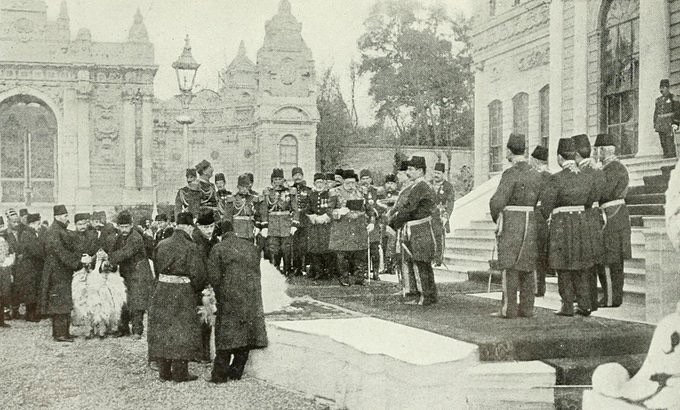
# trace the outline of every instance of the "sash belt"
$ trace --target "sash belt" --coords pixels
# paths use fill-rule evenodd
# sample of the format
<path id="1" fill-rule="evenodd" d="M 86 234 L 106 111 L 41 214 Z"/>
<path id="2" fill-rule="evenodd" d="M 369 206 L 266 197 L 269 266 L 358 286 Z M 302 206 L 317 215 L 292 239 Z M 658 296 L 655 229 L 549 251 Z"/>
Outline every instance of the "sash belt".
<path id="1" fill-rule="evenodd" d="M 525 206 L 509 205 L 504 207 L 503 211 L 527 212 L 531 212 L 534 211 L 534 207 L 530 206 Z"/>
<path id="2" fill-rule="evenodd" d="M 602 204 L 601 208 L 605 209 L 610 207 L 622 205 L 625 205 L 626 203 L 624 199 L 616 199 Z"/>
<path id="3" fill-rule="evenodd" d="M 560 213 L 585 212 L 584 211 L 585 209 L 583 205 L 580 205 L 576 206 L 564 206 L 553 209 L 552 214 L 554 215 Z"/>
<path id="4" fill-rule="evenodd" d="M 180 276 L 170 275 L 160 274 L 159 277 L 159 282 L 175 284 L 186 284 L 191 283 L 191 281 L 189 277 L 184 276 Z"/>

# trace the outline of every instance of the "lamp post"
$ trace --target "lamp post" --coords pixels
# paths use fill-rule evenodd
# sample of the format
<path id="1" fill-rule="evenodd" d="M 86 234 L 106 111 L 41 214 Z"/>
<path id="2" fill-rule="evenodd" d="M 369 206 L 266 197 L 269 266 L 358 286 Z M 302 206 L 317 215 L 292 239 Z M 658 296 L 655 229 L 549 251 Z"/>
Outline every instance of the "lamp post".
<path id="1" fill-rule="evenodd" d="M 188 34 L 185 39 L 185 45 L 181 54 L 172 66 L 176 73 L 180 93 L 178 96 L 182 102 L 183 113 L 177 116 L 176 120 L 183 125 L 184 159 L 187 167 L 190 167 L 189 149 L 188 126 L 195 121 L 189 114 L 189 105 L 194 96 L 192 92 L 197 71 L 200 66 L 192 56 Z"/>

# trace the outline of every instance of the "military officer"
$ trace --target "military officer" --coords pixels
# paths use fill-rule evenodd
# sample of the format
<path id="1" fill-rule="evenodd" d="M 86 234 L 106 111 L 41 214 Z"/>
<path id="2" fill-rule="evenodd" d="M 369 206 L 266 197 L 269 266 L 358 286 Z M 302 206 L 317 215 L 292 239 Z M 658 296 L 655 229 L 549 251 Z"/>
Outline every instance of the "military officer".
<path id="1" fill-rule="evenodd" d="M 384 274 L 395 274 L 395 265 L 396 261 L 394 260 L 396 241 L 396 232 L 387 225 L 387 216 L 389 212 L 393 207 L 399 194 L 397 187 L 397 179 L 395 174 L 388 174 L 385 178 L 384 192 L 376 202 L 377 208 L 379 212 L 382 235 L 382 246 L 384 257 Z"/>
<path id="2" fill-rule="evenodd" d="M 371 213 L 376 225 L 374 230 L 370 232 L 369 237 L 371 265 L 367 271 L 373 280 L 379 280 L 380 249 L 381 237 L 382 237 L 379 223 L 379 215 L 376 203 L 379 197 L 378 189 L 373 184 L 372 173 L 367 169 L 360 170 L 360 188 L 364 196 L 365 204 L 367 211 Z"/>
<path id="3" fill-rule="evenodd" d="M 504 171 L 496 191 L 490 200 L 490 210 L 492 218 L 497 224 L 497 239 L 498 259 L 503 277 L 503 292 L 500 316 L 506 318 L 533 317 L 535 285 L 534 273 L 538 255 L 537 232 L 537 218 L 535 207 L 539 197 L 542 180 L 541 175 L 529 165 L 525 156 L 526 144 L 524 134 L 513 134 L 509 136 L 507 144 L 507 159 L 512 163 L 512 167 Z M 519 290 L 519 306 L 516 298 Z"/>
<path id="4" fill-rule="evenodd" d="M 227 198 L 233 194 L 226 189 L 226 179 L 223 173 L 216 173 L 215 177 L 216 199 L 218 212 L 221 218 L 223 217 L 225 211 L 226 203 Z"/>
<path id="5" fill-rule="evenodd" d="M 307 218 L 300 218 L 300 223 L 298 229 L 292 239 L 293 253 L 292 267 L 295 275 L 301 275 L 306 267 L 306 252 L 307 246 L 306 242 L 307 236 L 306 230 L 308 221 Z M 305 183 L 303 170 L 299 167 L 294 167 L 292 171 L 293 182 L 292 186 L 295 190 L 297 209 L 298 215 L 304 215 L 309 203 L 309 196 L 312 190 Z"/>
<path id="6" fill-rule="evenodd" d="M 174 211 L 175 219 L 180 212 L 189 212 L 196 216 L 201 205 L 201 192 L 197 181 L 197 173 L 195 169 L 189 167 L 185 173 L 187 185 L 178 190 L 175 201 L 175 209 Z"/>
<path id="7" fill-rule="evenodd" d="M 198 175 L 198 185 L 201 195 L 200 207 L 211 209 L 215 211 L 217 210 L 217 191 L 215 185 L 209 180 L 212 178 L 214 170 L 210 162 L 206 160 L 203 160 L 195 166 L 196 171 Z"/>
<path id="8" fill-rule="evenodd" d="M 166 214 L 158 214 L 155 218 L 156 225 L 157 229 L 154 235 L 154 241 L 156 247 L 160 241 L 166 238 L 166 232 L 165 232 L 168 227 L 168 218 Z"/>
<path id="9" fill-rule="evenodd" d="M 550 271 L 548 254 L 549 246 L 549 231 L 548 222 L 539 211 L 536 218 L 537 226 L 537 238 L 538 250 L 536 270 L 536 297 L 542 297 L 545 295 L 546 285 L 546 275 L 550 275 Z M 551 173 L 548 170 L 548 149 L 542 146 L 537 146 L 534 150 L 531 156 L 531 162 L 532 166 L 541 176 L 541 185 L 540 192 L 543 192 L 547 188 Z M 541 206 L 539 202 L 536 206 Z"/>
<path id="10" fill-rule="evenodd" d="M 267 187 L 263 192 L 261 204 L 262 226 L 261 233 L 263 237 L 267 238 L 270 260 L 277 269 L 281 269 L 280 264 L 283 259 L 283 266 L 282 273 L 288 277 L 292 272 L 291 256 L 292 252 L 291 245 L 291 238 L 297 230 L 299 225 L 299 217 L 295 189 L 286 187 L 283 170 L 279 168 L 274 168 L 271 175 L 271 187 Z"/>
<path id="11" fill-rule="evenodd" d="M 226 202 L 225 214 L 223 220 L 230 221 L 233 227 L 234 234 L 240 238 L 254 241 L 256 233 L 261 227 L 261 217 L 260 200 L 259 196 L 252 194 L 250 190 L 250 180 L 246 174 L 241 174 L 237 180 L 237 193 L 229 197 Z"/>
<path id="12" fill-rule="evenodd" d="M 440 219 L 432 222 L 435 224 L 435 231 L 438 242 L 438 253 L 435 260 L 435 265 L 439 266 L 442 262 L 445 245 L 446 234 L 450 232 L 450 228 L 449 219 L 454 208 L 455 192 L 452 184 L 445 179 L 445 163 L 437 162 L 435 166 L 431 183 L 432 188 L 435 193 L 435 204 L 439 211 Z"/>
<path id="13" fill-rule="evenodd" d="M 631 229 L 629 213 L 624 199 L 628 190 L 629 176 L 626 166 L 619 161 L 615 154 L 616 150 L 614 138 L 608 134 L 599 134 L 596 139 L 595 144 L 606 181 L 601 198 L 600 208 L 605 212 L 606 220 L 603 232 L 604 240 L 604 260 L 599 270 L 598 275 L 604 294 L 598 305 L 602 307 L 617 307 L 621 305 L 623 300 L 624 268 L 624 261 L 631 258 Z"/>
<path id="14" fill-rule="evenodd" d="M 410 182 L 401 193 L 390 214 L 389 224 L 395 231 L 399 230 L 403 243 L 396 245 L 402 247 L 411 263 L 409 271 L 409 283 L 415 283 L 418 300 L 405 302 L 409 304 L 430 305 L 437 302 L 437 291 L 432 266 L 432 262 L 436 254 L 436 240 L 432 220 L 439 217 L 435 202 L 435 193 L 425 179 L 427 165 L 424 157 L 414 156 L 405 164 L 407 168 L 406 172 Z"/>
<path id="15" fill-rule="evenodd" d="M 305 214 L 308 221 L 307 228 L 307 252 L 310 257 L 310 276 L 313 280 L 322 277 L 329 277 L 333 272 L 333 261 L 330 257 L 329 245 L 331 220 L 329 208 L 329 203 L 330 197 L 324 174 L 317 172 L 314 176 L 314 187 L 309 196 L 309 201 L 308 205 L 305 209 Z"/>
<path id="16" fill-rule="evenodd" d="M 196 220 L 195 227 L 191 234 L 191 239 L 197 246 L 199 253 L 203 257 L 203 262 L 200 266 L 205 269 L 208 257 L 212 248 L 215 244 L 219 243 L 219 239 L 216 234 L 215 223 L 215 217 L 214 212 L 207 208 L 203 208 L 199 211 L 199 215 Z M 208 323 L 202 322 L 201 326 L 201 330 L 203 350 L 203 361 L 210 361 L 210 347 L 211 327 Z M 207 276 L 207 271 L 203 274 Z"/>
<path id="17" fill-rule="evenodd" d="M 582 229 L 589 222 L 584 213 L 586 208 L 592 205 L 592 193 L 595 187 L 591 179 L 580 171 L 575 161 L 576 149 L 572 138 L 559 139 L 557 161 L 563 170 L 550 176 L 548 187 L 541 193 L 540 200 L 541 204 L 540 209 L 545 219 L 551 218 L 550 229 L 550 243 L 549 254 L 550 268 L 557 271 L 559 292 L 562 299 L 562 308 L 555 314 L 563 316 L 574 316 L 574 299 L 580 308 L 575 313 L 585 316 L 590 315 L 590 300 L 587 285 L 582 278 L 593 265 L 595 260 L 593 238 L 589 231 Z"/>
<path id="18" fill-rule="evenodd" d="M 670 91 L 670 84 L 668 79 L 662 79 L 660 82 L 660 90 L 661 96 L 657 97 L 655 104 L 654 116 L 653 118 L 655 131 L 659 134 L 660 142 L 663 152 L 664 158 L 672 158 L 676 157 L 676 148 L 674 138 L 674 133 L 677 129 L 680 122 L 680 103 Z"/>

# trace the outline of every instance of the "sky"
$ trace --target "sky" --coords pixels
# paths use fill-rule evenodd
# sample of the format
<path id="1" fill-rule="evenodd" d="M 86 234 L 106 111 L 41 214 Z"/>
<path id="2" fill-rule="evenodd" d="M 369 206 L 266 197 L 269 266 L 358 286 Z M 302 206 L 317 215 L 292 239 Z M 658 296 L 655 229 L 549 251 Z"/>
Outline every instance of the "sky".
<path id="1" fill-rule="evenodd" d="M 165 99 L 177 93 L 176 79 L 171 65 L 182 51 L 185 35 L 189 33 L 194 58 L 201 64 L 195 81 L 203 88 L 216 89 L 218 81 L 217 73 L 235 57 L 241 40 L 245 42 L 248 57 L 255 62 L 257 50 L 261 47 L 264 36 L 264 24 L 278 11 L 278 0 L 67 0 L 70 19 L 72 38 L 82 28 L 88 28 L 92 34 L 93 41 L 113 42 L 126 41 L 137 8 L 141 10 L 150 39 L 154 43 L 156 63 L 159 67 L 155 80 L 155 93 L 158 98 Z M 328 66 L 332 66 L 338 75 L 345 99 L 349 98 L 349 76 L 348 69 L 351 59 L 360 60 L 356 42 L 364 31 L 363 22 L 368 16 L 373 0 L 290 0 L 293 15 L 302 23 L 302 36 L 311 50 L 316 63 L 317 80 Z M 373 118 L 373 104 L 368 92 L 368 78 L 363 78 L 357 90 L 357 110 L 361 124 L 369 124 Z M 436 1 L 446 5 L 452 14 L 460 12 L 467 16 L 471 16 L 474 0 L 422 0 L 426 4 Z M 49 20 L 57 18 L 61 0 L 47 0 Z"/>

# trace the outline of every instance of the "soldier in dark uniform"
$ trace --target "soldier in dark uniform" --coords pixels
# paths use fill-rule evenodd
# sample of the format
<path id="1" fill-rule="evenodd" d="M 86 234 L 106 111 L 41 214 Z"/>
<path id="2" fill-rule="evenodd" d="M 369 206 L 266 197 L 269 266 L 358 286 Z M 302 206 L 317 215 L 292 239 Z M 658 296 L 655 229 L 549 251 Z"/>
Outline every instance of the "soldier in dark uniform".
<path id="1" fill-rule="evenodd" d="M 674 131 L 676 131 L 680 122 L 680 103 L 670 91 L 670 84 L 668 79 L 662 79 L 660 82 L 660 90 L 661 96 L 656 99 L 655 103 L 654 118 L 654 129 L 659 134 L 660 142 L 663 152 L 664 158 L 672 158 L 676 157 L 676 148 L 674 138 Z"/>
<path id="2" fill-rule="evenodd" d="M 215 176 L 215 181 L 217 204 L 217 209 L 220 216 L 220 219 L 223 218 L 225 212 L 226 204 L 227 199 L 233 194 L 226 189 L 226 179 L 223 173 L 217 173 Z"/>
<path id="3" fill-rule="evenodd" d="M 82 264 L 91 262 L 89 257 L 81 261 L 81 255 L 74 250 L 72 233 L 66 229 L 69 222 L 67 211 L 65 205 L 55 205 L 53 209 L 54 221 L 50 226 L 45 236 L 45 246 L 46 256 L 43 271 L 42 311 L 52 317 L 52 334 L 54 339 L 59 342 L 73 342 L 70 332 L 70 323 L 71 311 L 73 306 L 71 286 L 74 272 L 80 268 Z"/>
<path id="4" fill-rule="evenodd" d="M 174 214 L 176 219 L 178 214 L 181 212 L 189 212 L 196 216 L 201 205 L 201 193 L 197 180 L 197 173 L 195 169 L 189 168 L 185 172 L 187 185 L 179 189 L 176 196 Z"/>
<path id="5" fill-rule="evenodd" d="M 618 159 L 615 154 L 616 148 L 614 138 L 608 134 L 598 134 L 595 144 L 606 182 L 601 198 L 600 208 L 605 212 L 606 220 L 603 232 L 604 240 L 604 260 L 599 270 L 598 275 L 604 294 L 598 305 L 602 307 L 619 307 L 623 300 L 624 268 L 624 260 L 632 258 L 631 247 L 631 229 L 629 213 L 624 199 L 628 190 L 629 178 L 627 169 Z"/>
<path id="6" fill-rule="evenodd" d="M 10 253 L 14 253 L 17 261 L 22 257 L 18 244 L 21 227 L 21 220 L 15 209 L 11 208 L 7 212 L 7 218 L 8 220 L 7 227 L 4 233 L 5 238 L 9 247 Z M 19 319 L 19 304 L 17 300 L 17 295 L 23 293 L 23 291 L 18 289 L 19 285 L 13 283 L 11 287 L 11 299 L 10 319 Z M 9 268 L 12 273 L 12 276 L 14 276 L 15 265 Z"/>
<path id="7" fill-rule="evenodd" d="M 375 229 L 369 233 L 369 246 L 371 261 L 370 271 L 367 271 L 373 280 L 379 280 L 380 246 L 382 237 L 379 223 L 379 215 L 376 203 L 379 196 L 378 190 L 373 184 L 373 180 L 371 172 L 366 169 L 360 170 L 360 188 L 364 196 L 366 209 L 372 214 L 372 217 L 375 221 Z"/>
<path id="8" fill-rule="evenodd" d="M 540 212 L 536 213 L 538 254 L 536 268 L 536 297 L 544 297 L 546 288 L 546 275 L 554 276 L 550 268 L 548 253 L 549 249 L 549 229 L 548 222 Z M 543 192 L 547 188 L 551 174 L 548 170 L 548 149 L 542 146 L 537 146 L 533 152 L 531 158 L 532 166 L 541 176 L 541 187 L 539 192 Z M 540 201 L 536 206 L 540 206 Z"/>
<path id="9" fill-rule="evenodd" d="M 226 202 L 225 213 L 223 219 L 231 222 L 236 236 L 252 241 L 255 241 L 257 231 L 261 228 L 260 199 L 257 195 L 253 195 L 249 189 L 250 181 L 246 174 L 243 174 L 238 177 L 237 184 L 237 193 L 227 198 Z"/>
<path id="10" fill-rule="evenodd" d="M 215 217 L 214 212 L 207 208 L 202 208 L 196 221 L 191 237 L 192 241 L 196 244 L 199 252 L 203 259 L 202 267 L 206 268 L 207 259 L 213 246 L 220 242 L 216 234 L 215 223 Z M 202 322 L 201 327 L 201 331 L 203 350 L 203 361 L 210 361 L 210 347 L 211 327 L 208 323 Z M 206 271 L 205 275 L 208 276 Z"/>
<path id="11" fill-rule="evenodd" d="M 214 184 L 209 180 L 213 175 L 213 168 L 208 160 L 203 160 L 195 166 L 198 176 L 198 187 L 201 194 L 200 208 L 208 208 L 214 211 L 217 211 L 217 190 Z"/>
<path id="12" fill-rule="evenodd" d="M 158 214 L 155 218 L 156 225 L 157 229 L 154 235 L 154 243 L 156 247 L 161 240 L 165 239 L 165 231 L 168 227 L 168 218 L 166 214 Z"/>
<path id="13" fill-rule="evenodd" d="M 502 273 L 503 296 L 500 316 L 506 318 L 533 317 L 535 285 L 534 273 L 538 255 L 537 232 L 537 216 L 535 210 L 542 183 L 542 176 L 529 165 L 525 156 L 525 136 L 521 134 L 511 134 L 506 145 L 508 159 L 513 165 L 503 173 L 497 189 L 489 203 L 492 218 L 497 224 L 497 238 L 498 260 Z M 519 306 L 516 298 L 519 290 Z"/>
<path id="14" fill-rule="evenodd" d="M 584 229 L 588 221 L 585 215 L 585 209 L 592 205 L 592 193 L 595 187 L 591 179 L 580 171 L 575 161 L 576 150 L 572 138 L 564 138 L 559 140 L 558 150 L 558 162 L 563 170 L 550 176 L 548 187 L 540 195 L 540 210 L 546 219 L 551 218 L 550 229 L 550 245 L 549 252 L 550 268 L 557 271 L 559 292 L 562 299 L 562 308 L 555 314 L 563 316 L 573 316 L 575 298 L 579 307 L 577 313 L 586 316 L 590 314 L 590 300 L 586 282 L 582 280 L 588 270 L 592 268 L 595 260 L 593 238 L 589 231 Z"/>
<path id="15" fill-rule="evenodd" d="M 334 177 L 335 184 L 333 188 L 340 186 L 343 184 L 344 176 L 343 178 L 344 172 L 344 170 L 340 168 L 339 168 L 335 170 Z"/>
<path id="16" fill-rule="evenodd" d="M 385 182 L 384 191 L 376 202 L 377 207 L 380 217 L 380 221 L 382 236 L 382 246 L 384 257 L 384 273 L 390 275 L 395 274 L 395 265 L 396 261 L 394 260 L 396 241 L 396 232 L 388 226 L 387 216 L 389 211 L 394 207 L 399 194 L 397 186 L 397 179 L 395 174 L 388 174 L 385 178 Z"/>
<path id="17" fill-rule="evenodd" d="M 301 275 L 306 268 L 307 232 L 307 218 L 300 218 L 300 223 L 298 229 L 292 239 L 293 253 L 292 267 L 295 275 Z M 309 203 L 309 199 L 312 189 L 306 185 L 302 168 L 296 166 L 292 171 L 293 185 L 291 186 L 295 189 L 296 195 L 297 211 L 298 215 L 304 215 Z"/>
<path id="18" fill-rule="evenodd" d="M 308 221 L 307 228 L 307 252 L 310 257 L 310 275 L 311 279 L 317 279 L 321 277 L 330 277 L 333 271 L 333 260 L 329 258 L 331 254 L 329 250 L 330 230 L 331 216 L 330 218 L 329 203 L 330 197 L 324 174 L 316 173 L 314 176 L 314 187 L 309 196 L 309 203 L 305 210 L 306 217 Z"/>
<path id="19" fill-rule="evenodd" d="M 18 288 L 24 292 L 20 297 L 19 302 L 26 304 L 26 320 L 32 322 L 38 322 L 40 319 L 38 308 L 38 304 L 40 299 L 40 290 L 45 254 L 42 240 L 38 236 L 37 230 L 40 225 L 40 214 L 29 214 L 26 219 L 26 223 L 20 235 L 18 244 L 22 258 L 15 263 L 15 283 L 21 283 Z"/>
<path id="20" fill-rule="evenodd" d="M 596 167 L 594 160 L 590 157 L 591 153 L 591 146 L 588 135 L 582 134 L 571 137 L 574 141 L 576 150 L 576 155 L 575 159 L 581 172 L 591 178 L 596 189 L 591 192 L 591 206 L 586 208 L 585 212 L 588 222 L 585 228 L 589 230 L 593 238 L 595 260 L 595 264 L 586 275 L 584 279 L 587 283 L 588 294 L 590 295 L 590 304 L 591 312 L 597 310 L 598 304 L 597 274 L 604 261 L 604 246 L 602 230 L 604 221 L 599 206 L 605 187 L 606 181 L 604 173 Z"/>
<path id="21" fill-rule="evenodd" d="M 414 156 L 406 164 L 408 177 L 411 182 L 401 193 L 390 214 L 389 225 L 396 231 L 400 231 L 400 235 L 403 245 L 396 245 L 402 247 L 413 265 L 409 272 L 409 283 L 416 283 L 418 301 L 407 301 L 408 304 L 430 305 L 437 302 L 437 291 L 432 266 L 432 262 L 436 254 L 436 240 L 432 220 L 439 217 L 435 202 L 435 193 L 425 180 L 426 168 L 426 160 L 422 157 Z"/>
<path id="22" fill-rule="evenodd" d="M 188 361 L 202 361 L 204 353 L 201 338 L 201 325 L 196 310 L 196 303 L 206 284 L 206 270 L 203 253 L 191 239 L 193 214 L 182 212 L 177 215 L 177 225 L 172 236 L 159 244 L 155 252 L 155 264 L 158 276 L 158 282 L 150 302 L 148 323 L 149 329 L 147 337 L 149 359 L 158 362 L 160 380 L 172 380 L 179 382 L 196 380 L 198 376 L 190 375 L 188 369 Z"/>
<path id="23" fill-rule="evenodd" d="M 272 170 L 271 179 L 272 186 L 267 188 L 263 192 L 261 204 L 262 225 L 261 235 L 267 239 L 269 251 L 270 261 L 277 269 L 281 269 L 280 264 L 283 259 L 283 274 L 289 276 L 292 272 L 291 258 L 292 254 L 291 239 L 297 230 L 299 223 L 299 217 L 297 212 L 296 193 L 294 188 L 289 188 L 284 185 L 284 174 L 282 169 L 276 168 Z"/>
<path id="24" fill-rule="evenodd" d="M 333 221 L 331 225 L 329 244 L 329 249 L 336 253 L 338 273 L 341 275 L 338 279 L 342 287 L 351 285 L 350 277 L 354 277 L 354 284 L 363 285 L 367 265 L 368 235 L 375 227 L 375 217 L 366 206 L 363 194 L 357 186 L 358 177 L 352 169 L 343 171 L 343 184 L 334 189 L 329 199 L 329 207 Z"/>
<path id="25" fill-rule="evenodd" d="M 450 232 L 450 228 L 449 219 L 453 211 L 455 198 L 455 192 L 452 184 L 444 178 L 445 168 L 445 163 L 437 162 L 435 166 L 431 183 L 432 188 L 435 193 L 435 204 L 439 211 L 440 219 L 432 222 L 435 224 L 435 232 L 438 243 L 438 253 L 435 260 L 435 265 L 438 266 L 442 264 L 445 247 L 446 234 Z"/>

